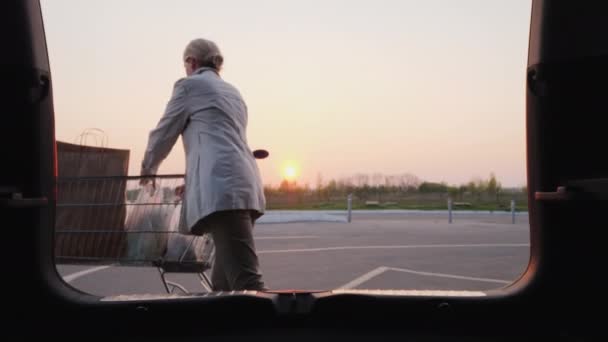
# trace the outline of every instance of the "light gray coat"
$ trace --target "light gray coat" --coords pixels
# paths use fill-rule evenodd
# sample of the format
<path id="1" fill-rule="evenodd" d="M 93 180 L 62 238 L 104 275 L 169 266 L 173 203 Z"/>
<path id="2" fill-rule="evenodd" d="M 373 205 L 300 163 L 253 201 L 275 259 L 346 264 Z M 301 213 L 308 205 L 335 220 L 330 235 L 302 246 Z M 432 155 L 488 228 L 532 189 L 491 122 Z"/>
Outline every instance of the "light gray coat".
<path id="1" fill-rule="evenodd" d="M 216 211 L 239 209 L 248 209 L 263 214 L 265 207 L 265 200 L 262 183 L 258 167 L 247 142 L 246 131 L 248 117 L 246 104 L 237 89 L 221 79 L 219 75 L 211 68 L 200 68 L 191 75 L 176 82 L 171 99 L 168 103 L 164 114 L 156 128 L 151 131 L 142 164 L 142 175 L 155 175 L 160 164 L 167 156 L 181 133 L 186 157 L 185 191 L 180 228 L 181 233 L 190 233 L 190 229 L 201 219 Z"/>

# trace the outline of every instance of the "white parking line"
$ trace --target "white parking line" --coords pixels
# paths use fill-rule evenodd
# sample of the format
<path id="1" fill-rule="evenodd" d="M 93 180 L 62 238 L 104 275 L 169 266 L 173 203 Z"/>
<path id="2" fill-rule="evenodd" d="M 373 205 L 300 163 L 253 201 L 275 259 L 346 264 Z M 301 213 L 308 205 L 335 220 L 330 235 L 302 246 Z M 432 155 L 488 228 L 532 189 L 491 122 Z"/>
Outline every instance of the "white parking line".
<path id="1" fill-rule="evenodd" d="M 496 247 L 529 247 L 529 244 L 437 244 L 435 245 L 389 245 L 367 246 L 344 246 L 320 248 L 296 249 L 274 250 L 266 250 L 258 251 L 257 254 L 273 254 L 303 252 L 338 251 L 343 250 L 376 249 L 406 249 L 429 248 L 455 248 Z M 507 284 L 512 282 L 503 280 L 483 278 L 478 278 L 455 275 L 426 272 L 397 268 L 392 268 L 383 266 L 373 270 L 344 285 L 342 288 L 347 289 L 355 287 L 389 270 L 411 273 L 420 275 L 441 277 L 477 281 L 482 281 Z M 100 266 L 63 276 L 64 281 L 70 283 L 77 279 L 89 274 L 97 272 L 112 267 L 113 266 Z M 286 237 L 265 237 L 268 238 L 316 238 L 316 236 L 296 236 Z"/>
<path id="2" fill-rule="evenodd" d="M 435 248 L 472 248 L 483 247 L 481 248 L 496 247 L 500 248 L 505 247 L 529 247 L 530 245 L 525 243 L 519 244 L 513 243 L 515 244 L 445 244 L 423 245 L 386 245 L 364 246 L 342 246 L 318 248 L 294 249 L 272 250 L 268 250 L 258 251 L 257 254 L 273 254 L 284 253 L 307 252 L 336 251 L 343 250 L 379 249 L 412 249 Z"/>
<path id="3" fill-rule="evenodd" d="M 68 283 L 70 283 L 75 280 L 86 275 L 100 271 L 112 267 L 110 266 L 98 266 L 100 267 L 96 267 L 88 269 L 65 276 L 63 276 L 63 280 L 67 282 Z"/>
<path id="4" fill-rule="evenodd" d="M 393 289 L 389 290 L 377 289 L 336 289 L 331 291 L 334 294 L 360 294 L 369 295 L 392 296 L 418 296 L 461 297 L 483 297 L 488 295 L 485 292 L 481 291 L 472 291 L 450 290 L 397 290 Z"/>
<path id="5" fill-rule="evenodd" d="M 255 240 L 271 240 L 290 239 L 314 239 L 318 238 L 318 236 L 310 235 L 304 235 L 300 236 L 266 236 L 254 237 Z"/>
<path id="6" fill-rule="evenodd" d="M 437 277 L 467 280 L 485 282 L 504 284 L 510 284 L 514 281 L 510 281 L 499 279 L 485 278 L 473 277 L 457 275 L 441 273 L 427 272 L 417 271 L 409 269 L 397 268 L 390 267 L 389 270 L 419 275 Z"/>
<path id="7" fill-rule="evenodd" d="M 337 288 L 345 290 L 355 288 L 358 286 L 387 271 L 394 271 L 408 273 L 425 276 L 446 278 L 494 283 L 504 284 L 506 285 L 511 283 L 514 281 L 510 281 L 498 279 L 472 277 L 459 275 L 440 273 L 418 271 L 409 269 L 381 266 Z"/>
<path id="8" fill-rule="evenodd" d="M 383 266 L 381 266 L 353 280 L 348 283 L 337 288 L 340 289 L 351 289 L 355 288 L 360 285 L 381 274 L 387 271 L 390 268 Z"/>

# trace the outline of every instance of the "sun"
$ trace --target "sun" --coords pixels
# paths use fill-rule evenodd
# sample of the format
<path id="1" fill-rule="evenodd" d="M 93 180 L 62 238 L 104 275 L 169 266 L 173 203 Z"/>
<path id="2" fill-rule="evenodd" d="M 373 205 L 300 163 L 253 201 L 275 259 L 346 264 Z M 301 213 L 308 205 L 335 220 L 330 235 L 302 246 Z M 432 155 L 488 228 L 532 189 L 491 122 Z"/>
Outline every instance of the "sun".
<path id="1" fill-rule="evenodd" d="M 282 169 L 282 175 L 284 179 L 289 181 L 293 181 L 297 178 L 298 174 L 298 168 L 296 164 L 292 162 L 289 162 L 285 163 Z"/>
<path id="2" fill-rule="evenodd" d="M 296 177 L 296 171 L 295 167 L 291 166 L 287 166 L 284 170 L 284 177 L 287 179 L 292 179 Z"/>

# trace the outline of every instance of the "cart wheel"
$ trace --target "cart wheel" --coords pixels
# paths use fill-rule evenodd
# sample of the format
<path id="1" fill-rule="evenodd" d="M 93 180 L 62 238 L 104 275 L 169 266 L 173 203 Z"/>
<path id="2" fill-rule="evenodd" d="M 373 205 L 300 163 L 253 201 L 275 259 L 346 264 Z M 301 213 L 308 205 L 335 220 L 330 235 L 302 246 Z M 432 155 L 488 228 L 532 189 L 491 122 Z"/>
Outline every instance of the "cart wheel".
<path id="1" fill-rule="evenodd" d="M 189 294 L 188 290 L 186 288 L 179 284 L 174 282 L 168 281 L 166 281 L 166 284 L 170 294 L 176 293 L 176 289 L 178 289 L 184 294 Z"/>

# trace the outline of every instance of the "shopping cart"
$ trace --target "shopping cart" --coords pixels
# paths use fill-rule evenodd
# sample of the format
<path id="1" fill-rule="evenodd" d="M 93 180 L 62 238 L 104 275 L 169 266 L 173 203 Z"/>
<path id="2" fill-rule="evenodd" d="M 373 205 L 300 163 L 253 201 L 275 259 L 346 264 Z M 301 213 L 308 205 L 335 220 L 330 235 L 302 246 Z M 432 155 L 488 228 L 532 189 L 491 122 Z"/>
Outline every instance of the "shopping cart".
<path id="1" fill-rule="evenodd" d="M 55 256 L 57 264 L 132 266 L 152 266 L 158 269 L 162 283 L 167 293 L 189 292 L 184 286 L 168 280 L 166 275 L 170 273 L 193 273 L 198 275 L 201 284 L 206 291 L 212 291 L 212 285 L 208 275 L 213 265 L 215 254 L 214 244 L 209 234 L 198 236 L 180 234 L 179 227 L 181 220 L 181 199 L 175 191 L 184 181 L 184 175 L 160 175 L 154 177 L 154 185 L 140 186 L 141 177 L 134 176 L 70 178 L 59 178 L 57 186 L 56 226 L 55 231 Z"/>

